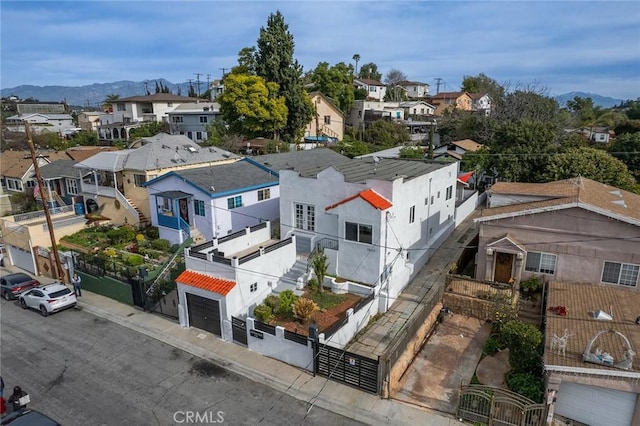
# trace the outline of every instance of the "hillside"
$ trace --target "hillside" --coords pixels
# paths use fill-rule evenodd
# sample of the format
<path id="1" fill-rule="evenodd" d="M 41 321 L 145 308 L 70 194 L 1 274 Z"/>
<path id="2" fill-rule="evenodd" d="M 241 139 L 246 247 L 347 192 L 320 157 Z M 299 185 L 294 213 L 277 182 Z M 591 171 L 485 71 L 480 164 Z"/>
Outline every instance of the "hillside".
<path id="1" fill-rule="evenodd" d="M 593 101 L 595 106 L 599 106 L 603 108 L 610 108 L 620 104 L 625 100 L 598 95 L 598 94 L 582 92 L 569 92 L 554 97 L 561 107 L 565 107 L 567 101 L 572 100 L 576 97 L 586 98 L 590 97 Z"/>

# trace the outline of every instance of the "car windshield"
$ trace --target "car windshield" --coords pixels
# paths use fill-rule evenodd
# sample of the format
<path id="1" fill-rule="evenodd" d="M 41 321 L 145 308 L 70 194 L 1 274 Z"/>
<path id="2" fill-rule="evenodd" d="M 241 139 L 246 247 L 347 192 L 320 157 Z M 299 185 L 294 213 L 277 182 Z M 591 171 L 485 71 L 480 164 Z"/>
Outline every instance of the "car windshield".
<path id="1" fill-rule="evenodd" d="M 7 276 L 6 278 L 8 282 L 12 285 L 15 285 L 31 281 L 32 280 L 29 276 L 22 274 L 18 275 L 12 276 Z"/>
<path id="2" fill-rule="evenodd" d="M 67 288 L 60 290 L 49 294 L 49 297 L 52 298 L 56 298 L 64 296 L 72 292 L 71 291 L 71 290 Z"/>

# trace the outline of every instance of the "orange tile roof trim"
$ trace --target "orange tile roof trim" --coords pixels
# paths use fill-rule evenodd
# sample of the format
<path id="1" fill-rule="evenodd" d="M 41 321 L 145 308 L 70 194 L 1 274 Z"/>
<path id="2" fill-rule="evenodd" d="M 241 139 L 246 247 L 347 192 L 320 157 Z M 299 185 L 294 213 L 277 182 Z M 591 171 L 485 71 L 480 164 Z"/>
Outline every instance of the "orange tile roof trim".
<path id="1" fill-rule="evenodd" d="M 383 211 L 391 207 L 393 204 L 385 198 L 372 189 L 361 191 L 361 192 L 350 197 L 344 199 L 336 203 L 326 207 L 325 211 L 331 210 L 343 204 L 345 204 L 359 197 L 366 201 L 375 208 Z"/>
<path id="2" fill-rule="evenodd" d="M 176 279 L 177 282 L 220 294 L 221 295 L 225 296 L 234 288 L 236 284 L 235 282 L 213 277 L 203 274 L 197 273 L 192 271 L 186 270 L 179 275 Z"/>

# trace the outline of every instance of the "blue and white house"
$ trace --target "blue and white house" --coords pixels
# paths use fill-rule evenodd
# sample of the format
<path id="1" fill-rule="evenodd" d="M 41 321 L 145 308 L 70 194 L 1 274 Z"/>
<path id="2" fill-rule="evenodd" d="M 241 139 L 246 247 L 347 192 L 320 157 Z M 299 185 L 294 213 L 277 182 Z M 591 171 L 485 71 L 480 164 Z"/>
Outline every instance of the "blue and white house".
<path id="1" fill-rule="evenodd" d="M 161 238 L 166 239 L 173 243 L 182 243 L 195 232 L 207 240 L 212 240 L 279 217 L 279 176 L 277 172 L 250 159 L 246 158 L 233 163 L 181 170 L 175 170 L 160 176 L 143 184 L 148 189 L 152 224 L 158 227 Z"/>

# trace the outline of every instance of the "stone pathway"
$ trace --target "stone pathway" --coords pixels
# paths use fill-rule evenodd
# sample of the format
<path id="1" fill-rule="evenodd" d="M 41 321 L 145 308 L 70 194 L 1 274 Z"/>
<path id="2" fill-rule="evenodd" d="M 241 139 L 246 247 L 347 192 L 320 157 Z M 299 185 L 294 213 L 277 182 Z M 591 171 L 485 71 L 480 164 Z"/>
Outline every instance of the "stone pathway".
<path id="1" fill-rule="evenodd" d="M 505 374 L 510 371 L 509 358 L 509 350 L 505 349 L 482 359 L 478 365 L 476 371 L 476 375 L 480 383 L 484 385 L 488 385 L 507 389 L 507 386 L 505 382 Z"/>

